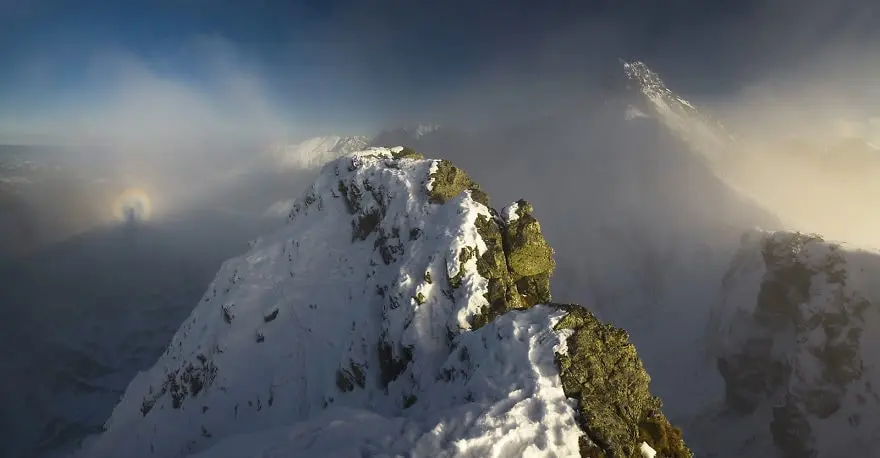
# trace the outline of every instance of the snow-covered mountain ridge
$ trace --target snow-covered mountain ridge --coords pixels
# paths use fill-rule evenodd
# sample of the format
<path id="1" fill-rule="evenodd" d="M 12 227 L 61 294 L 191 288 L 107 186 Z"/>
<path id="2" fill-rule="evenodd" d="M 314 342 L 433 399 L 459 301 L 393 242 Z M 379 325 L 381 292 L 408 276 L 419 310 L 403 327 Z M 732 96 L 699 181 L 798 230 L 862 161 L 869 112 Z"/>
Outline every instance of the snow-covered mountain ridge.
<path id="1" fill-rule="evenodd" d="M 286 227 L 254 242 L 248 254 L 228 260 L 158 362 L 133 380 L 100 435 L 86 442 L 79 456 L 175 457 L 318 456 L 655 456 L 690 456 L 679 435 L 660 412 L 660 401 L 649 393 L 649 378 L 624 331 L 600 323 L 581 306 L 550 304 L 549 279 L 554 267 L 553 254 L 528 203 L 520 201 L 497 213 L 488 206 L 488 198 L 464 172 L 447 161 L 427 160 L 407 149 L 372 148 L 327 163 L 314 185 L 295 204 Z"/>

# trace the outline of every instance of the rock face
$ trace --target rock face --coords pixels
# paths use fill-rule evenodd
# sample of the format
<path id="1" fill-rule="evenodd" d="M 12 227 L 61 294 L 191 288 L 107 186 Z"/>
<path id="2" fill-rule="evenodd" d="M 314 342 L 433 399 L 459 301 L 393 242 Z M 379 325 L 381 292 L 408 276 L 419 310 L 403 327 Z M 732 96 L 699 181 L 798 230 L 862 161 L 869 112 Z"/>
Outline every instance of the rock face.
<path id="1" fill-rule="evenodd" d="M 860 456 L 877 446 L 876 432 L 880 426 L 880 397 L 871 382 L 879 376 L 876 351 L 880 338 L 880 313 L 876 305 L 880 298 L 875 280 L 880 268 L 880 258 L 874 253 L 847 250 L 818 236 L 795 233 L 768 233 L 754 232 L 744 235 L 742 246 L 723 281 L 724 300 L 713 312 L 710 334 L 715 336 L 712 346 L 718 369 L 726 382 L 726 403 L 736 415 L 752 417 L 766 425 L 765 432 L 783 457 L 815 457 Z"/>
<path id="2" fill-rule="evenodd" d="M 600 323 L 581 306 L 550 304 L 550 276 L 554 268 L 553 254 L 527 201 L 519 201 L 498 212 L 488 207 L 488 197 L 463 171 L 447 161 L 427 160 L 407 148 L 375 148 L 336 159 L 325 166 L 316 183 L 294 204 L 284 229 L 256 241 L 246 255 L 227 261 L 157 363 L 132 381 L 101 434 L 87 441 L 79 453 L 84 457 L 283 456 L 574 456 L 596 457 L 691 456 L 677 431 L 660 412 L 661 402 L 649 392 L 649 378 L 624 331 Z"/>
<path id="3" fill-rule="evenodd" d="M 580 442 L 581 457 L 630 457 L 649 454 L 646 449 L 665 457 L 686 457 L 692 455 L 683 442 L 681 431 L 671 425 L 661 412 L 662 402 L 649 392 L 650 379 L 625 331 L 599 322 L 591 313 L 576 305 L 563 306 L 568 313 L 555 327 L 572 331 L 567 341 L 568 353 L 557 355 L 561 378 L 566 395 L 579 400 L 579 421 L 585 433 Z"/>

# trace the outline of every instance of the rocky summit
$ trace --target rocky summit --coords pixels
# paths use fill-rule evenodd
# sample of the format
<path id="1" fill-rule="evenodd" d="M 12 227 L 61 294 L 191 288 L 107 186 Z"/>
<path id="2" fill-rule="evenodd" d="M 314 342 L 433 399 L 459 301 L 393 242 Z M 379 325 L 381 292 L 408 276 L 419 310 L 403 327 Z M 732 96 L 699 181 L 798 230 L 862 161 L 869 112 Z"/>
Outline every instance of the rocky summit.
<path id="1" fill-rule="evenodd" d="M 361 456 L 459 457 L 566 456 L 597 457 L 691 457 L 679 431 L 664 418 L 661 401 L 650 393 L 650 379 L 625 331 L 600 322 L 585 306 L 552 303 L 550 282 L 555 257 L 528 202 L 521 200 L 497 211 L 489 206 L 489 198 L 463 170 L 445 160 L 430 160 L 407 148 L 375 148 L 345 155 L 326 164 L 315 183 L 292 206 L 286 226 L 253 242 L 249 252 L 226 262 L 154 366 L 133 379 L 100 434 L 86 440 L 76 457 L 336 457 Z"/>

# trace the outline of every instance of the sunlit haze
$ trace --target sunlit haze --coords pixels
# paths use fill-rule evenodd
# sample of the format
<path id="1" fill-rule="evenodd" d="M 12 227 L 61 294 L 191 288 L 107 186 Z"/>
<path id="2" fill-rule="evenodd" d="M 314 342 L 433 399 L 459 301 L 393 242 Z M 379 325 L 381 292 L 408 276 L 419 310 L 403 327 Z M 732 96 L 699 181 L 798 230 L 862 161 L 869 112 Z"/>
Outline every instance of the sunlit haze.
<path id="1" fill-rule="evenodd" d="M 235 457 L 234 447 L 200 455 L 229 435 L 300 422 L 300 435 L 286 431 L 281 443 L 336 429 L 311 427 L 316 412 L 365 437 L 384 427 L 389 444 L 424 438 L 411 448 L 358 448 L 357 456 L 569 456 L 587 416 L 574 417 L 571 389 L 560 387 L 562 336 L 544 302 L 580 304 L 602 321 L 624 329 L 639 353 L 620 358 L 663 403 L 662 410 L 698 456 L 774 458 L 880 456 L 880 398 L 870 390 L 880 384 L 880 311 L 879 286 L 880 210 L 880 0 L 399 1 L 395 0 L 0 0 L 0 325 L 0 348 L 14 349 L 0 360 L 0 456 L 57 458 L 106 431 L 108 456 L 152 456 L 154 446 L 184 456 Z M 221 371 L 216 386 L 191 385 L 193 371 Z M 446 404 L 446 383 L 461 383 L 458 404 Z M 629 408 L 608 406 L 606 414 L 629 416 Z M 648 434 L 639 422 L 626 438 Z M 822 241 L 787 232 L 817 233 Z M 588 351 L 618 347 L 604 342 Z"/>
<path id="2" fill-rule="evenodd" d="M 44 0 L 29 2 L 6 0 L 0 4 L 0 56 L 5 64 L 0 72 L 0 143 L 41 144 L 106 147 L 108 163 L 120 174 L 135 175 L 129 186 L 166 186 L 168 168 L 179 172 L 203 160 L 187 161 L 184 157 L 210 157 L 217 146 L 241 145 L 241 151 L 325 134 L 366 135 L 414 120 L 470 129 L 526 120 L 595 95 L 618 58 L 636 57 L 649 63 L 673 88 L 729 124 L 752 152 L 780 149 L 790 139 L 809 141 L 819 149 L 853 134 L 877 143 L 877 65 L 871 58 L 879 31 L 873 26 L 877 8 L 870 2 L 749 2 L 711 6 L 677 2 L 664 6 L 550 5 L 536 12 L 467 2 L 447 2 L 429 7 L 381 2 L 261 2 L 245 8 L 233 2 L 177 1 L 139 2 L 91 2 L 63 7 Z M 830 227 L 819 219 L 852 220 L 859 212 L 811 218 L 809 208 L 823 208 L 830 198 L 839 210 L 870 196 L 870 189 L 854 187 L 850 178 L 847 191 L 818 192 L 831 182 L 820 169 L 808 177 L 794 174 L 797 164 L 773 175 L 777 185 L 788 179 L 804 192 L 785 201 L 762 175 L 770 165 L 733 162 L 742 183 L 752 187 L 775 212 L 790 213 L 804 231 Z M 193 180 L 193 170 L 174 180 Z M 773 154 L 757 153 L 763 161 Z M 853 234 L 835 229 L 843 238 Z M 784 161 L 801 161 L 795 154 Z"/>

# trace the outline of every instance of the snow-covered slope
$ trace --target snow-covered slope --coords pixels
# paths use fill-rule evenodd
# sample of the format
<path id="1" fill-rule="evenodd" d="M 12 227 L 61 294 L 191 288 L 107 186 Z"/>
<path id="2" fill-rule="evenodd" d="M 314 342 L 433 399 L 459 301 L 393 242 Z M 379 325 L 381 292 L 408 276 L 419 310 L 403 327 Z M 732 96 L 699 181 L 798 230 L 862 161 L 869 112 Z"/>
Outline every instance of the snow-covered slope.
<path id="1" fill-rule="evenodd" d="M 744 235 L 742 245 L 723 280 L 723 300 L 714 308 L 708 331 L 710 353 L 726 383 L 726 402 L 715 412 L 710 411 L 693 426 L 704 432 L 713 431 L 720 444 L 735 456 L 764 456 L 775 446 L 781 457 L 807 457 L 878 456 L 880 444 L 880 394 L 874 386 L 880 378 L 880 308 L 880 286 L 876 283 L 880 270 L 880 253 L 850 250 L 816 236 L 793 233 L 764 233 L 755 231 Z"/>
<path id="2" fill-rule="evenodd" d="M 328 162 L 349 153 L 362 150 L 368 145 L 369 138 L 361 136 L 323 136 L 309 139 L 293 145 L 276 145 L 270 148 L 270 154 L 278 160 L 282 168 L 308 170 L 319 169 Z"/>
<path id="3" fill-rule="evenodd" d="M 690 456 L 677 431 L 669 425 L 648 389 L 649 378 L 624 331 L 602 324 L 580 306 L 550 304 L 549 277 L 554 268 L 553 255 L 529 204 L 521 200 L 499 213 L 489 208 L 487 196 L 462 171 L 446 161 L 425 160 L 410 150 L 376 148 L 339 158 L 324 167 L 317 181 L 294 205 L 286 227 L 254 242 L 251 251 L 226 263 L 157 363 L 132 381 L 101 434 L 86 443 L 79 455 L 84 457 L 413 456 L 652 456 L 654 448 L 663 456 Z"/>

